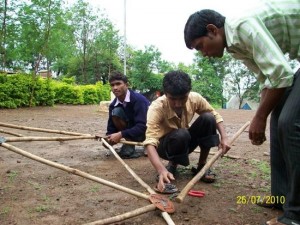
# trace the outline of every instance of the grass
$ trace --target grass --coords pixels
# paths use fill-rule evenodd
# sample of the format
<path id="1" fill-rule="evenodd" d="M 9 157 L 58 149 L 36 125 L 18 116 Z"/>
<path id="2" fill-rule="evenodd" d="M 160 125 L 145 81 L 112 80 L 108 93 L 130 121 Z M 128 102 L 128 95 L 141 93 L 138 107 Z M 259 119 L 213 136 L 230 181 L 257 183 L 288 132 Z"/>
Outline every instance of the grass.
<path id="1" fill-rule="evenodd" d="M 10 170 L 12 171 L 8 171 L 10 172 L 7 174 L 8 179 L 9 177 L 10 182 L 13 182 L 17 176 L 18 175 L 18 171 Z"/>
<path id="2" fill-rule="evenodd" d="M 212 183 L 213 187 L 217 188 L 221 188 L 221 184 L 219 183 L 213 183 L 213 185 Z"/>
<path id="3" fill-rule="evenodd" d="M 251 207 L 251 211 L 253 211 L 255 213 L 262 213 L 263 212 L 263 208 L 258 206 L 254 207 Z"/>
<path id="4" fill-rule="evenodd" d="M 268 162 L 261 160 L 251 159 L 244 161 L 238 160 L 240 161 L 234 161 L 228 158 L 223 158 L 221 163 L 216 166 L 217 171 L 225 178 L 223 183 L 218 182 L 212 185 L 216 188 L 231 186 L 249 188 L 254 189 L 261 194 L 270 192 L 270 167 Z"/>
<path id="5" fill-rule="evenodd" d="M 94 193 L 99 191 L 101 187 L 100 185 L 95 185 L 89 190 Z"/>
<path id="6" fill-rule="evenodd" d="M 46 202 L 50 202 L 50 198 L 46 195 L 45 194 L 42 198 L 43 201 Z"/>
<path id="7" fill-rule="evenodd" d="M 47 195 L 43 195 L 42 198 L 43 203 L 36 206 L 32 209 L 31 208 L 28 212 L 30 213 L 35 212 L 40 213 L 50 211 L 51 208 L 50 203 L 50 199 Z"/>
<path id="8" fill-rule="evenodd" d="M 31 182 L 33 181 L 28 181 L 29 184 L 33 186 L 35 190 L 41 190 L 41 185 L 39 183 Z"/>
<path id="9" fill-rule="evenodd" d="M 0 216 L 4 215 L 3 216 L 9 215 L 7 214 L 10 212 L 10 208 L 8 207 L 4 207 L 0 212 Z"/>
<path id="10" fill-rule="evenodd" d="M 270 173 L 271 175 L 270 169 L 270 165 L 266 162 L 265 161 L 251 160 L 250 163 L 252 165 L 256 168 L 257 168 L 261 175 L 264 180 L 268 180 L 269 182 L 270 178 Z"/>
<path id="11" fill-rule="evenodd" d="M 34 209 L 34 211 L 39 213 L 48 211 L 50 208 L 49 206 L 45 205 L 38 205 L 40 206 L 36 206 Z"/>

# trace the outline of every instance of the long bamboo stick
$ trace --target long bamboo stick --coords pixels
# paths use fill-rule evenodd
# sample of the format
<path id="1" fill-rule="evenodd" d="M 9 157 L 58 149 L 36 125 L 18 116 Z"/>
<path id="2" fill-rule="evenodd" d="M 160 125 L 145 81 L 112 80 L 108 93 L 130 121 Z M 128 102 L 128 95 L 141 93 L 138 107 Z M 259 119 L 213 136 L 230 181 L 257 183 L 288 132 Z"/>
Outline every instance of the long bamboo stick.
<path id="1" fill-rule="evenodd" d="M 205 165 L 193 178 L 184 188 L 176 198 L 175 197 L 176 202 L 177 202 L 181 203 L 189 191 L 199 180 L 205 173 L 222 154 L 222 149 L 220 149 Z M 230 147 L 233 143 L 248 126 L 249 126 L 250 122 L 251 121 L 248 121 L 236 132 L 230 141 L 229 143 Z"/>
<path id="2" fill-rule="evenodd" d="M 229 154 L 226 154 L 222 156 L 224 157 L 234 159 L 241 159 L 242 157 L 234 155 Z M 216 151 L 211 151 L 210 150 L 209 155 L 214 155 L 218 152 Z M 201 151 L 197 149 L 192 152 L 194 153 L 200 153 Z"/>
<path id="3" fill-rule="evenodd" d="M 42 132 L 52 133 L 65 134 L 69 135 L 82 136 L 86 135 L 90 136 L 90 134 L 86 134 L 80 133 L 72 132 L 57 130 L 48 129 L 40 128 L 31 127 L 15 125 L 6 123 L 0 122 L 0 126 L 12 128 L 24 130 L 28 130 Z"/>
<path id="4" fill-rule="evenodd" d="M 9 150 L 39 162 L 47 165 L 73 174 L 79 176 L 83 177 L 96 182 L 113 188 L 127 193 L 135 196 L 143 198 L 149 200 L 149 196 L 145 194 L 136 191 L 125 187 L 106 180 L 89 174 L 79 170 L 69 167 L 63 165 L 46 159 L 40 157 L 25 151 L 21 149 L 6 143 L 2 143 L 0 146 L 1 146 Z"/>
<path id="5" fill-rule="evenodd" d="M 10 131 L 5 131 L 7 130 L 0 129 L 0 133 L 10 134 L 11 135 L 19 137 L 22 137 L 23 135 L 15 133 Z"/>
<path id="6" fill-rule="evenodd" d="M 114 155 L 117 159 L 126 169 L 133 177 L 136 180 L 151 194 L 155 194 L 155 191 L 146 183 L 131 169 L 117 153 L 112 146 L 107 143 L 104 138 L 101 138 L 102 143 L 104 143 Z"/>
<path id="7" fill-rule="evenodd" d="M 143 142 L 136 142 L 130 141 L 122 140 L 119 142 L 130 145 L 144 146 Z"/>
<path id="8" fill-rule="evenodd" d="M 83 225 L 101 225 L 110 224 L 128 219 L 145 213 L 148 212 L 153 211 L 157 208 L 156 207 L 154 204 L 150 204 L 150 205 L 145 206 L 141 208 L 128 212 L 121 215 L 118 215 L 113 217 L 100 220 L 85 224 Z"/>
<path id="9" fill-rule="evenodd" d="M 104 138 L 101 138 L 101 141 L 107 146 L 117 159 L 127 170 L 134 178 L 136 180 L 151 194 L 155 194 L 156 192 L 146 183 L 127 165 L 124 161 L 116 152 L 112 146 L 111 146 L 106 142 Z M 161 212 L 161 213 L 163 217 L 167 223 L 169 225 L 175 225 L 175 224 L 170 216 L 167 212 Z"/>
<path id="10" fill-rule="evenodd" d="M 122 139 L 121 138 L 120 143 L 131 145 L 144 146 L 143 142 L 140 142 L 128 141 L 124 139 Z M 105 141 L 105 138 L 108 138 L 103 136 L 97 135 L 96 134 L 96 138 L 99 140 L 103 138 Z"/>
<path id="11" fill-rule="evenodd" d="M 84 135 L 82 136 L 77 136 L 65 137 L 67 136 L 61 137 L 39 137 L 35 136 L 19 137 L 9 137 L 5 138 L 6 140 L 6 142 L 14 142 L 39 141 L 67 141 L 71 140 L 90 139 L 98 139 L 99 137 L 100 136 Z M 122 140 L 119 142 L 124 144 L 139 145 L 144 145 L 140 142 L 134 142 L 123 140 Z"/>
<path id="12" fill-rule="evenodd" d="M 72 140 L 89 139 L 95 139 L 95 136 L 80 136 L 62 137 L 41 137 L 29 136 L 27 137 L 9 137 L 5 138 L 6 140 L 6 142 L 18 142 L 35 141 L 67 141 Z"/>

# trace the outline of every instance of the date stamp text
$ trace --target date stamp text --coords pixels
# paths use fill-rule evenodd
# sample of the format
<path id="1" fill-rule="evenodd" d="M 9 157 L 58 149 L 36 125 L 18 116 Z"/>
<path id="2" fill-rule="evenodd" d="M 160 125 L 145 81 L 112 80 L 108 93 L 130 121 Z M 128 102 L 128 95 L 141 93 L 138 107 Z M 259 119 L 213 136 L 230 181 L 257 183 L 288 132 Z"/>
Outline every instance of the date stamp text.
<path id="1" fill-rule="evenodd" d="M 281 204 L 281 205 L 285 203 L 285 196 L 258 196 L 252 195 L 248 196 L 244 195 L 240 195 L 236 197 L 236 203 L 239 204 L 256 204 L 260 202 L 264 202 L 267 204 Z"/>

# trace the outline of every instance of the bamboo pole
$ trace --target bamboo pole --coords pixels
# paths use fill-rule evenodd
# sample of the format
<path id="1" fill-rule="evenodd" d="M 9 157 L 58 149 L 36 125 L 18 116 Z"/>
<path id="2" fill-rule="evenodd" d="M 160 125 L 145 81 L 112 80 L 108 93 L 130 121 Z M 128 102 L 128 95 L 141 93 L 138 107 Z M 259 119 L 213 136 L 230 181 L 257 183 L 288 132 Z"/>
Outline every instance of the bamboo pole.
<path id="1" fill-rule="evenodd" d="M 144 146 L 143 142 L 136 142 L 124 140 L 122 140 L 119 142 L 130 145 Z"/>
<path id="2" fill-rule="evenodd" d="M 6 142 L 18 142 L 35 141 L 65 141 L 72 140 L 89 139 L 95 139 L 95 136 L 80 136 L 62 137 L 41 137 L 29 136 L 27 137 L 9 137 L 5 138 L 6 140 Z"/>
<path id="3" fill-rule="evenodd" d="M 241 159 L 242 157 L 234 155 L 229 154 L 226 154 L 222 156 L 224 157 L 232 159 Z M 218 152 L 216 151 L 211 151 L 210 150 L 209 155 L 214 155 Z M 201 151 L 197 149 L 194 151 L 192 152 L 196 153 L 200 153 Z"/>
<path id="4" fill-rule="evenodd" d="M 48 129 L 40 128 L 31 127 L 15 125 L 11 124 L 5 123 L 0 122 L 0 126 L 12 128 L 24 130 L 28 130 L 41 132 L 54 133 L 63 134 L 79 136 L 83 136 L 87 135 L 90 136 L 90 134 L 86 134 L 80 133 L 72 132 L 57 130 Z"/>
<path id="5" fill-rule="evenodd" d="M 83 136 L 59 137 L 39 137 L 35 136 L 19 137 L 9 137 L 5 138 L 6 140 L 6 142 L 14 142 L 33 141 L 67 141 L 71 140 L 90 139 L 96 139 L 101 138 L 103 137 L 88 135 L 83 135 Z M 123 140 L 122 140 L 119 142 L 124 144 L 139 145 L 143 145 L 143 143 L 139 142 L 134 142 Z"/>
<path id="6" fill-rule="evenodd" d="M 7 130 L 0 129 L 0 133 L 10 134 L 11 135 L 19 137 L 22 137 L 23 135 L 15 133 L 10 131 L 5 131 Z"/>
<path id="7" fill-rule="evenodd" d="M 114 155 L 117 159 L 126 169 L 134 178 L 136 180 L 151 194 L 155 194 L 155 191 L 146 183 L 131 169 L 117 153 L 112 146 L 107 143 L 104 138 L 101 138 L 101 141 L 105 144 Z"/>
<path id="8" fill-rule="evenodd" d="M 143 198 L 149 200 L 149 195 L 144 194 L 131 189 L 125 187 L 106 180 L 89 174 L 79 170 L 69 167 L 63 165 L 46 159 L 40 157 L 25 151 L 21 149 L 6 143 L 2 143 L 0 146 L 1 146 L 9 150 L 24 156 L 31 159 L 55 168 L 71 173 L 75 175 L 80 176 L 85 178 L 110 187 L 127 193 L 135 196 Z"/>
<path id="9" fill-rule="evenodd" d="M 175 197 L 176 202 L 177 202 L 181 203 L 189 191 L 199 180 L 205 173 L 222 154 L 222 149 L 220 149 L 205 165 L 193 178 L 184 188 L 176 198 Z M 230 141 L 229 143 L 230 147 L 233 143 L 250 124 L 250 121 L 247 121 L 234 135 Z"/>
<path id="10" fill-rule="evenodd" d="M 89 174 L 73 168 L 68 167 L 63 165 L 40 157 L 25 151 L 21 149 L 6 143 L 1 143 L 0 146 L 31 159 L 55 168 L 60 169 L 78 176 L 80 176 L 88 179 L 105 185 L 113 188 L 133 195 L 139 197 L 149 200 L 149 196 L 131 189 L 125 187 L 114 183 Z M 150 205 L 125 214 L 110 218 L 106 219 L 96 222 L 96 224 L 108 224 L 114 222 L 119 221 L 139 215 L 143 213 L 152 211 L 156 209 L 155 205 L 152 204 Z M 166 221 L 168 225 L 175 225 L 170 217 L 167 212 L 162 212 L 162 216 Z M 151 189 L 149 185 L 147 191 Z M 149 193 L 155 193 L 153 190 Z M 127 166 L 133 173 L 135 173 Z M 148 185 L 144 183 L 146 187 Z M 117 155 L 121 160 L 121 158 Z"/>
<path id="11" fill-rule="evenodd" d="M 83 225 L 101 225 L 110 224 L 121 221 L 137 216 L 145 213 L 148 212 L 152 211 L 156 209 L 156 207 L 154 204 L 150 204 L 150 205 L 145 206 L 141 208 L 128 212 L 121 215 L 113 216 L 115 217 L 108 218 L 93 222 L 85 224 Z"/>
<path id="12" fill-rule="evenodd" d="M 236 155 L 226 154 L 221 157 L 223 157 L 231 159 L 244 159 L 241 157 Z M 215 152 L 211 152 L 208 154 L 213 155 L 217 154 L 217 151 L 213 151 Z"/>
<path id="13" fill-rule="evenodd" d="M 122 139 L 121 138 L 120 143 L 131 145 L 135 145 L 142 146 L 144 145 L 143 142 L 138 142 L 128 141 L 124 139 Z M 97 137 L 95 138 L 99 140 L 103 139 L 106 140 L 104 139 L 108 137 L 103 137 L 98 135 L 94 136 Z M 108 144 L 107 141 L 106 143 Z"/>
<path id="14" fill-rule="evenodd" d="M 151 194 L 155 194 L 156 192 L 146 183 L 127 165 L 124 161 L 116 152 L 113 147 L 108 144 L 103 137 L 102 139 L 101 137 L 101 141 L 107 146 L 117 159 L 127 170 L 134 178 L 136 180 Z M 163 217 L 167 223 L 169 225 L 175 225 L 175 224 L 168 213 L 166 212 L 161 212 L 161 213 Z"/>

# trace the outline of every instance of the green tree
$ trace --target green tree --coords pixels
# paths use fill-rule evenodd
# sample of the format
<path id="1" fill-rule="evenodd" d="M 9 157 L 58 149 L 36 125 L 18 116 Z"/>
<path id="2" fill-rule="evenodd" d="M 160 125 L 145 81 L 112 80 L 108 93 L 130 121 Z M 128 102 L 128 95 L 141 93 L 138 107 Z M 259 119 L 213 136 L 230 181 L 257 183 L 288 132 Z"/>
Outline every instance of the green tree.
<path id="1" fill-rule="evenodd" d="M 75 5 L 71 7 L 70 11 L 72 12 L 72 25 L 74 28 L 74 34 L 77 45 L 77 52 L 70 61 L 68 74 L 77 78 L 77 82 L 86 84 L 89 83 L 95 83 L 99 81 L 107 82 L 107 78 L 111 71 L 121 68 L 120 60 L 118 54 L 120 39 L 118 32 L 114 27 L 112 23 L 99 9 L 96 11 L 87 3 L 82 0 L 78 0 Z"/>
<path id="2" fill-rule="evenodd" d="M 195 64 L 192 66 L 191 71 L 191 75 L 193 80 L 192 87 L 194 91 L 198 92 L 206 98 L 210 103 L 218 105 L 222 105 L 223 100 L 222 87 L 222 74 L 217 72 L 216 67 L 217 66 L 214 66 L 215 61 L 205 57 L 203 57 L 198 53 L 197 52 L 196 57 Z"/>
<path id="3" fill-rule="evenodd" d="M 49 69 L 51 65 L 51 61 L 55 60 L 55 49 L 51 48 L 51 45 L 56 45 L 52 42 L 57 43 L 54 37 L 54 28 L 61 17 L 62 12 L 61 9 L 61 1 L 57 0 L 32 0 L 30 1 L 25 1 L 21 3 L 19 12 L 18 13 L 18 21 L 19 19 L 18 28 L 18 39 L 16 36 L 16 39 L 14 51 L 16 51 L 17 59 L 19 63 L 23 63 L 23 67 L 31 64 L 31 70 L 36 74 L 38 70 L 42 67 Z"/>
<path id="4" fill-rule="evenodd" d="M 15 54 L 15 43 L 17 42 L 16 37 L 18 37 L 17 29 L 18 19 L 16 15 L 19 10 L 19 8 L 17 4 L 19 2 L 16 0 L 10 0 L 12 1 L 3 0 L 0 6 L 0 19 L 1 23 L 0 36 L 0 69 L 5 70 L 13 68 L 16 63 L 16 58 L 17 54 Z"/>
<path id="5" fill-rule="evenodd" d="M 88 83 L 88 74 L 87 76 L 88 67 L 89 53 L 91 46 L 92 41 L 97 19 L 97 16 L 93 12 L 92 8 L 87 3 L 82 0 L 78 0 L 71 8 L 72 16 L 71 22 L 74 29 L 74 33 L 78 51 L 76 57 L 81 58 L 75 62 L 80 63 L 80 73 L 72 74 L 76 76 L 78 82 L 83 83 Z"/>
<path id="6" fill-rule="evenodd" d="M 130 52 L 131 56 L 128 61 L 129 67 L 130 69 L 129 78 L 133 89 L 137 89 L 146 94 L 149 95 L 153 94 L 156 90 L 161 90 L 161 81 L 162 75 L 160 74 L 167 72 L 171 68 L 171 64 L 161 59 L 161 54 L 156 47 L 151 45 L 152 46 L 146 46 L 144 50 L 134 50 Z"/>
<path id="7" fill-rule="evenodd" d="M 0 69 L 5 70 L 6 64 L 6 47 L 7 29 L 7 23 L 8 15 L 7 17 L 8 5 L 8 1 L 6 0 L 4 0 L 2 4 L 0 6 L 1 25 L 0 36 L 0 61 L 1 59 Z"/>
<path id="8" fill-rule="evenodd" d="M 257 101 L 258 97 L 258 84 L 256 81 L 255 74 L 250 71 L 249 71 L 247 67 L 239 61 L 234 59 L 231 59 L 228 66 L 226 77 L 224 82 L 224 86 L 226 86 L 226 90 L 230 97 L 231 96 L 237 96 L 239 99 L 239 108 L 241 108 L 243 100 L 246 98 L 248 98 L 252 100 Z"/>
<path id="9" fill-rule="evenodd" d="M 121 38 L 111 22 L 111 21 L 104 17 L 100 20 L 98 24 L 99 28 L 98 36 L 95 36 L 95 40 L 92 47 L 91 60 L 90 62 L 92 70 L 93 75 L 93 82 L 102 81 L 106 85 L 109 74 L 114 70 L 120 70 L 122 67 L 120 57 L 118 54 L 118 50 L 120 46 L 120 42 Z"/>

